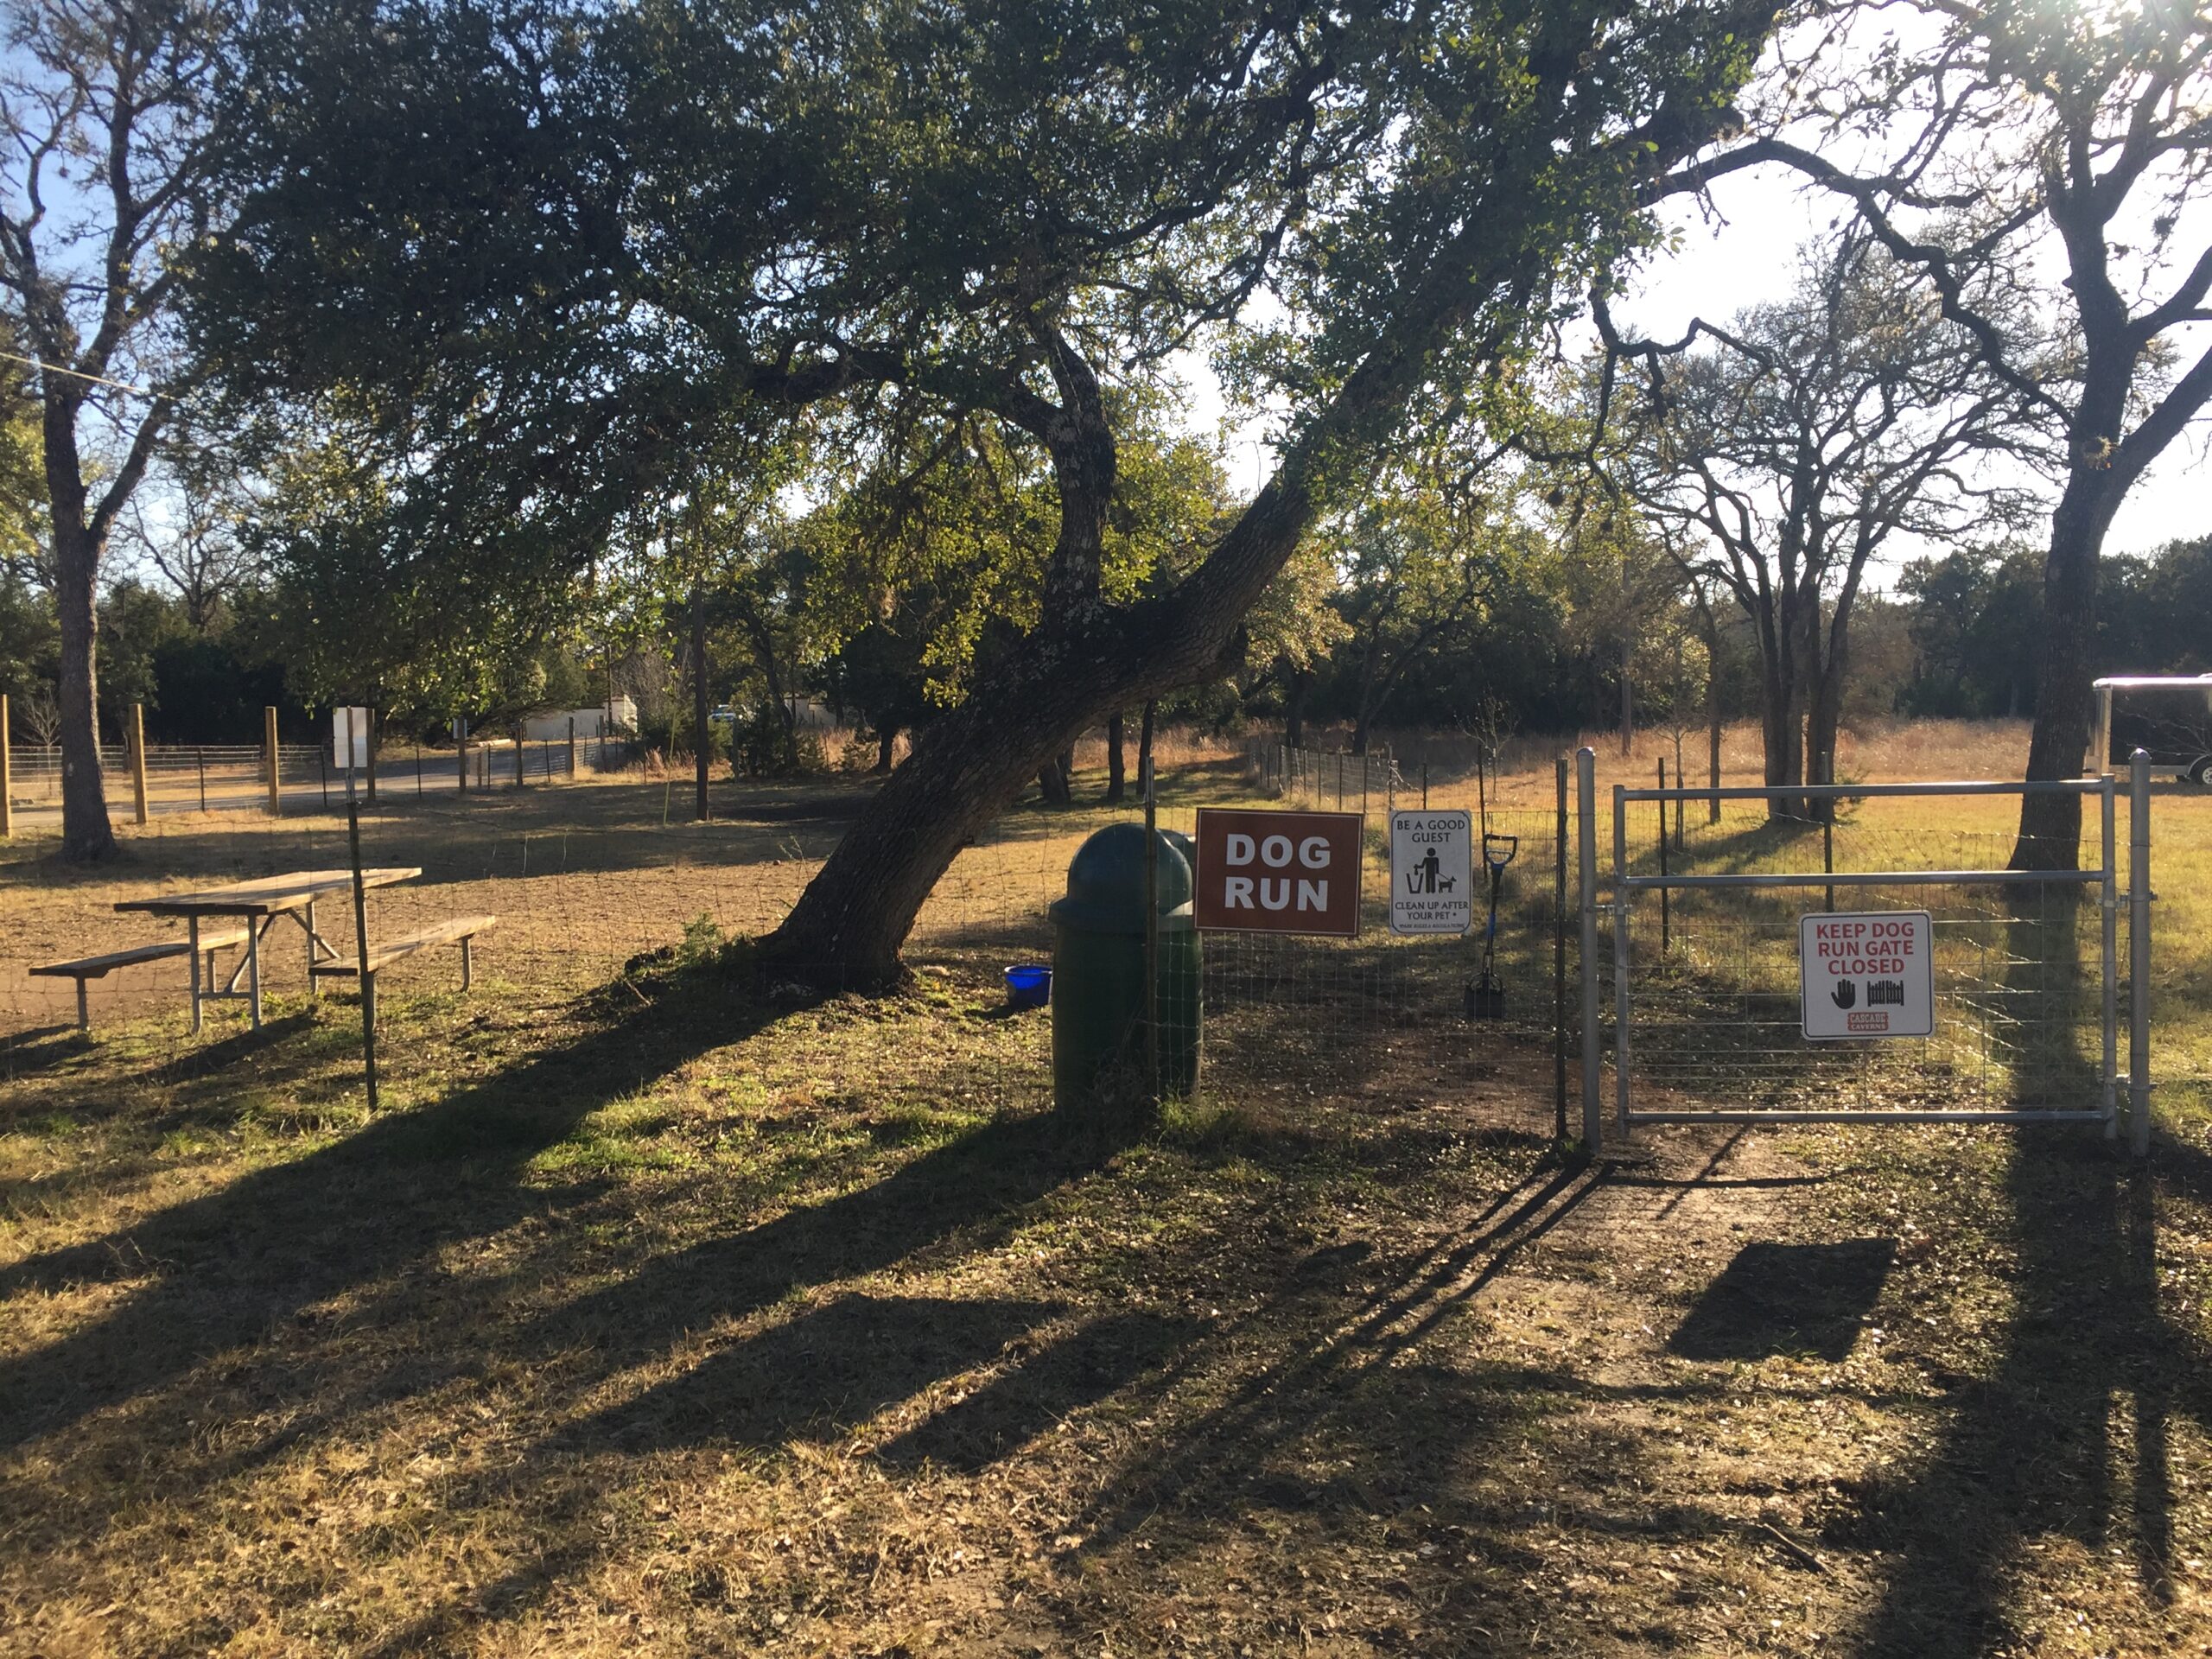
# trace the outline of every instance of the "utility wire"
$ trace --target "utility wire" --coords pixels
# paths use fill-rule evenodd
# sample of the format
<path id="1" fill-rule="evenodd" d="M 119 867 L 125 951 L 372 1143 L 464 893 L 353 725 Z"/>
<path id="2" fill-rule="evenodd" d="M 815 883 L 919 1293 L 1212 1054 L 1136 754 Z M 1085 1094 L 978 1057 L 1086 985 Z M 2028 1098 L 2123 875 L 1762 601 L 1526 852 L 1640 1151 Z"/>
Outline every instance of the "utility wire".
<path id="1" fill-rule="evenodd" d="M 56 373 L 141 396 L 152 397 L 159 395 L 144 388 L 46 362 L 32 357 L 0 350 L 0 359 L 29 365 L 45 372 Z"/>

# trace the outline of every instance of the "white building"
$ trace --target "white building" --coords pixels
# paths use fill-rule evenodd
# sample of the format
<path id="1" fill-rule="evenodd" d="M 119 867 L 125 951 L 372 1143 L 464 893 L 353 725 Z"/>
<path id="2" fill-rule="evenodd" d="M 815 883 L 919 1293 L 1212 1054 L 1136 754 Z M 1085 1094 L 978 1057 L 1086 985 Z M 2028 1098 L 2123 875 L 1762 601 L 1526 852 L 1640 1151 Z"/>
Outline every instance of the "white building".
<path id="1" fill-rule="evenodd" d="M 628 696 L 617 696 L 607 704 L 578 709 L 550 710 L 526 717 L 524 734 L 528 741 L 566 741 L 574 721 L 574 734 L 581 740 L 626 734 L 635 731 L 638 716 L 635 701 Z"/>

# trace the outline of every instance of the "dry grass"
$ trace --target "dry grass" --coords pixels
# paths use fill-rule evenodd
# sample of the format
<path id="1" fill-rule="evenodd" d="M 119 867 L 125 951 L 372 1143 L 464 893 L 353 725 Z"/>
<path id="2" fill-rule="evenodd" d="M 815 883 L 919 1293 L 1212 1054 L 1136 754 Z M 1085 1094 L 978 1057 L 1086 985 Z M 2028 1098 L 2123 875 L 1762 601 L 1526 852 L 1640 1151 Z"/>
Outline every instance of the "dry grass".
<path id="1" fill-rule="evenodd" d="M 569 861 L 545 872 L 543 800 L 380 821 L 376 857 L 418 836 L 430 909 L 499 898 L 518 920 L 483 995 L 463 1001 L 435 969 L 396 986 L 385 1007 L 395 1105 L 363 1112 L 349 998 L 314 1008 L 286 982 L 269 1032 L 188 1039 L 174 999 L 118 1009 L 94 1044 L 18 1033 L 0 1090 L 0 1650 L 29 1654 L 1649 1654 L 2081 1655 L 2210 1652 L 2212 1181 L 2199 1122 L 2174 1114 L 2147 1172 L 2068 1134 L 1840 1130 L 1763 1138 L 1662 1132 L 1594 1170 L 1548 1161 L 1548 1058 L 1508 1032 L 1383 1028 L 1325 1072 L 1323 1046 L 1368 1029 L 1406 969 L 1376 959 L 1223 1010 L 1224 1045 L 1281 1048 L 1287 1069 L 1221 1068 L 1207 1100 L 1135 1139 L 1037 1111 L 1043 1020 L 1000 1017 L 993 975 L 1087 819 L 1031 813 L 968 855 L 974 876 L 925 950 L 921 990 L 893 1003 L 760 1001 L 743 959 L 682 921 L 796 883 L 839 812 L 829 794 L 729 791 L 728 826 L 661 831 L 650 791 L 610 787 L 572 798 Z M 111 893 L 20 863 L 0 873 L 11 931 L 86 926 Z M 251 846 L 202 833 L 137 845 L 140 884 L 227 872 Z M 2161 891 L 2177 894 L 2201 804 L 2161 795 Z M 597 988 L 583 983 L 631 943 L 675 947 Z M 2184 950 L 2174 995 L 2201 1007 L 2202 961 Z M 532 873 L 480 859 L 528 840 Z M 1457 1052 L 1450 1069 L 1407 1059 L 1423 1042 Z M 1178 787 L 1219 798 L 1225 775 L 1193 772 Z"/>

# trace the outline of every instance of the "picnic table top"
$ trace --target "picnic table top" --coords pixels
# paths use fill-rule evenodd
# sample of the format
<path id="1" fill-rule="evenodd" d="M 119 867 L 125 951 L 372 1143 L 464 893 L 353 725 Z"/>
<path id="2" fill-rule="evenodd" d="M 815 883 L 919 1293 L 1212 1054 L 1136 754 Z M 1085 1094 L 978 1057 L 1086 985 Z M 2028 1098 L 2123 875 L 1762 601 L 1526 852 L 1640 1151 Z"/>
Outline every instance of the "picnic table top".
<path id="1" fill-rule="evenodd" d="M 299 909 L 329 892 L 351 889 L 353 872 L 343 868 L 296 872 L 162 896 L 118 902 L 115 910 L 168 916 L 216 915 L 267 916 Z M 378 887 L 400 883 L 421 874 L 420 868 L 365 868 L 362 874 L 364 887 Z"/>

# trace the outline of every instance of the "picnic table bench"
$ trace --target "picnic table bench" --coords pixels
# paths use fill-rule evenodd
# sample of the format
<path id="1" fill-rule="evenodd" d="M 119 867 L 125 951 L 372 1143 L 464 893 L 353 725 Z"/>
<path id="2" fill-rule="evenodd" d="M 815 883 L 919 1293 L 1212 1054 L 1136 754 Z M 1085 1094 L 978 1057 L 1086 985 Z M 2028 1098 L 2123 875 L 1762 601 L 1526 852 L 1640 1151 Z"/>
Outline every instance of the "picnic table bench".
<path id="1" fill-rule="evenodd" d="M 71 978 L 75 981 L 79 1031 L 90 1032 L 86 982 L 125 967 L 172 958 L 194 950 L 205 957 L 207 977 L 212 983 L 214 974 L 213 955 L 219 950 L 248 942 L 248 930 L 243 925 L 211 931 L 198 931 L 190 938 L 153 942 L 91 957 L 35 964 L 27 971 L 33 976 Z"/>
<path id="2" fill-rule="evenodd" d="M 260 943 L 281 917 L 290 917 L 306 933 L 310 989 L 340 954 L 315 929 L 315 906 L 318 898 L 351 891 L 354 878 L 350 869 L 324 869 L 293 873 L 116 904 L 118 912 L 145 913 L 185 919 L 192 966 L 191 991 L 192 1030 L 200 1030 L 205 1001 L 234 998 L 249 1001 L 253 1028 L 262 1025 Z M 245 953 L 238 965 L 218 989 L 212 966 L 202 988 L 200 931 L 204 920 L 232 918 L 245 922 Z M 420 868 L 378 868 L 362 871 L 363 886 L 372 889 L 395 885 L 420 875 Z M 245 991 L 238 988 L 241 976 L 248 982 Z"/>
<path id="3" fill-rule="evenodd" d="M 383 968 L 417 953 L 447 944 L 458 944 L 461 952 L 463 992 L 470 989 L 473 980 L 471 946 L 474 937 L 497 925 L 496 916 L 480 915 L 450 918 L 369 948 L 365 967 L 359 962 L 344 959 L 321 963 L 310 969 L 315 976 L 362 977 L 366 1022 L 372 1031 L 375 1021 L 375 995 L 377 976 Z"/>

